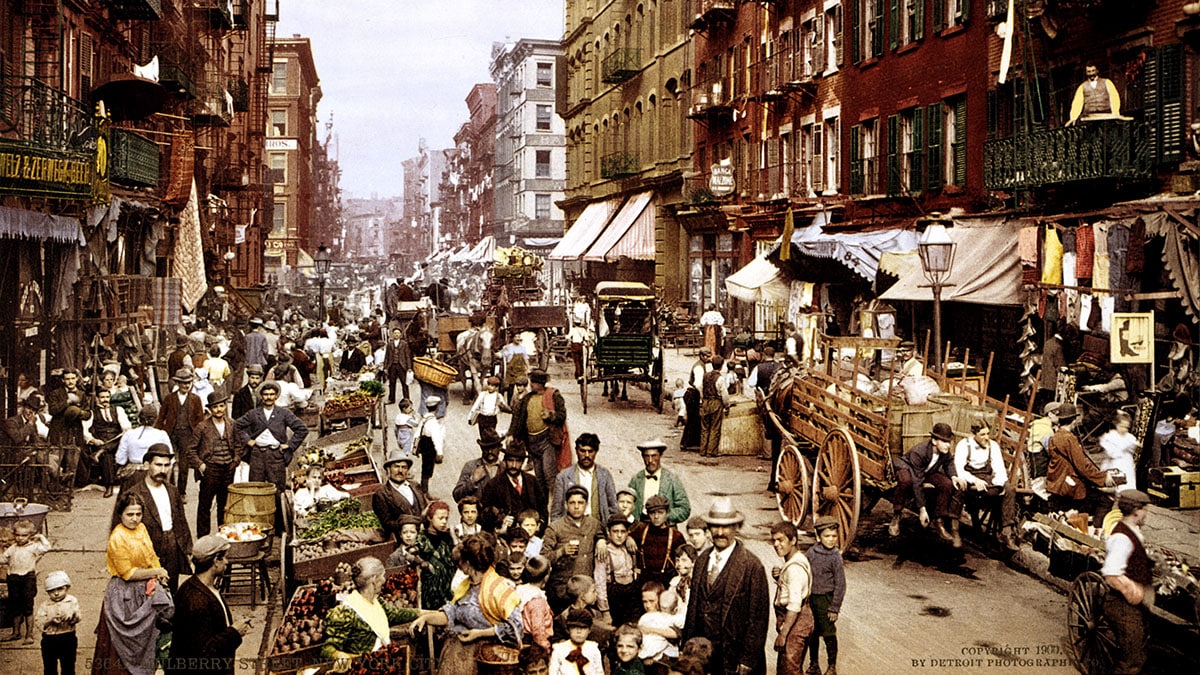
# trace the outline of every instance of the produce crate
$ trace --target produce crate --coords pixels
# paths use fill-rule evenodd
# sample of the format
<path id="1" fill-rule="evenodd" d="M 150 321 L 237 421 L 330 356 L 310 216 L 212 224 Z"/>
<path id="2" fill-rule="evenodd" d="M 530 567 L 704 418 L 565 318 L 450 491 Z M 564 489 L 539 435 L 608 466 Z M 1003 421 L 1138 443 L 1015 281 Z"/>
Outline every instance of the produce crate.
<path id="1" fill-rule="evenodd" d="M 1191 471 L 1175 466 L 1167 466 L 1149 469 L 1149 487 L 1148 492 L 1157 505 L 1169 508 L 1188 509 L 1200 508 L 1200 471 Z"/>
<path id="2" fill-rule="evenodd" d="M 397 545 L 393 540 L 380 543 L 302 561 L 295 562 L 291 567 L 293 581 L 309 581 L 322 579 L 333 576 L 339 563 L 345 562 L 351 564 L 363 557 L 370 556 L 386 561 Z"/>
<path id="3" fill-rule="evenodd" d="M 297 599 L 310 593 L 317 594 L 318 584 L 309 584 L 298 587 L 293 593 L 279 625 L 272 636 L 272 650 L 267 657 L 267 672 L 281 675 L 293 673 L 320 663 L 324 660 L 320 656 L 323 640 L 297 649 L 279 649 L 277 644 L 281 631 L 287 626 L 296 622 L 298 612 Z M 328 607 L 324 607 L 320 614 L 324 614 Z"/>

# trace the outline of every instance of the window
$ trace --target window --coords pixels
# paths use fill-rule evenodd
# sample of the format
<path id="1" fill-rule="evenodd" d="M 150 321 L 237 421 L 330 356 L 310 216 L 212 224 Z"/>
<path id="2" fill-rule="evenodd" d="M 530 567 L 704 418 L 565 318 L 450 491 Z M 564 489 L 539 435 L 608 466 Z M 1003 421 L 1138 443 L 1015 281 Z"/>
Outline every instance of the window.
<path id="1" fill-rule="evenodd" d="M 551 216 L 551 195 L 547 194 L 535 194 L 535 212 L 534 216 L 536 220 L 549 220 Z"/>
<path id="2" fill-rule="evenodd" d="M 553 63 L 539 62 L 536 65 L 536 83 L 538 87 L 551 87 L 553 84 Z"/>
<path id="3" fill-rule="evenodd" d="M 834 72 L 843 64 L 842 35 L 842 28 L 843 22 L 841 4 L 836 4 L 824 12 L 823 50 L 825 61 L 822 65 L 825 72 Z"/>
<path id="4" fill-rule="evenodd" d="M 856 62 L 878 57 L 882 55 L 884 46 L 884 0 L 853 0 L 852 32 L 851 59 Z"/>
<path id="5" fill-rule="evenodd" d="M 802 76 L 811 77 L 816 73 L 816 62 L 819 33 L 815 27 L 813 20 L 804 23 L 801 28 L 800 47 L 800 58 L 801 64 L 798 70 Z"/>
<path id="6" fill-rule="evenodd" d="M 270 113 L 271 121 L 269 130 L 270 136 L 281 137 L 287 136 L 287 110 L 272 110 Z"/>
<path id="7" fill-rule="evenodd" d="M 536 129 L 539 131 L 551 131 L 551 106 L 547 105 L 536 105 Z"/>
<path id="8" fill-rule="evenodd" d="M 275 184 L 287 183 L 287 152 L 271 152 L 269 155 L 269 163 L 271 182 Z"/>
<path id="9" fill-rule="evenodd" d="M 274 238 L 281 238 L 286 237 L 287 232 L 286 221 L 286 202 L 274 202 L 273 209 L 273 217 L 272 228 L 270 236 Z"/>
<path id="10" fill-rule="evenodd" d="M 802 127 L 801 134 L 801 155 L 798 160 L 800 174 L 799 179 L 801 187 L 807 190 L 810 194 L 818 192 L 822 189 L 820 178 L 820 172 L 816 169 L 821 166 L 821 131 L 819 126 L 811 123 Z"/>
<path id="11" fill-rule="evenodd" d="M 877 164 L 878 120 L 868 120 L 853 128 L 850 135 L 850 152 L 851 158 L 849 190 L 851 194 L 860 195 L 867 195 L 878 194 L 878 168 Z"/>
<path id="12" fill-rule="evenodd" d="M 823 126 L 824 148 L 824 192 L 829 193 L 836 193 L 840 187 L 839 161 L 840 157 L 840 126 L 838 117 L 825 118 Z"/>
<path id="13" fill-rule="evenodd" d="M 547 150 L 537 150 L 535 154 L 535 178 L 551 178 L 551 151 Z"/>
<path id="14" fill-rule="evenodd" d="M 934 22 L 934 31 L 940 31 L 948 27 L 965 24 L 969 16 L 971 0 L 933 0 Z"/>
<path id="15" fill-rule="evenodd" d="M 278 61 L 273 63 L 270 90 L 270 94 L 287 94 L 287 61 Z"/>
<path id="16" fill-rule="evenodd" d="M 967 110 L 965 94 L 945 101 L 944 129 L 942 144 L 945 150 L 944 168 L 942 175 L 944 184 L 951 185 L 964 186 L 966 182 L 966 143 L 967 137 L 966 116 Z"/>
<path id="17" fill-rule="evenodd" d="M 925 125 L 924 120 L 925 108 L 913 108 L 892 116 L 888 120 L 888 194 L 894 196 L 916 194 L 924 188 L 924 165 L 925 149 L 924 139 Z"/>
<path id="18" fill-rule="evenodd" d="M 779 140 L 780 163 L 782 168 L 781 174 L 781 191 L 786 196 L 792 195 L 792 188 L 795 183 L 792 163 L 794 150 L 793 146 L 794 140 L 793 134 L 789 133 L 781 133 Z"/>
<path id="19" fill-rule="evenodd" d="M 924 28 L 924 16 L 925 0 L 893 0 L 890 6 L 891 11 L 889 37 L 889 42 L 892 49 L 914 42 L 923 38 Z"/>

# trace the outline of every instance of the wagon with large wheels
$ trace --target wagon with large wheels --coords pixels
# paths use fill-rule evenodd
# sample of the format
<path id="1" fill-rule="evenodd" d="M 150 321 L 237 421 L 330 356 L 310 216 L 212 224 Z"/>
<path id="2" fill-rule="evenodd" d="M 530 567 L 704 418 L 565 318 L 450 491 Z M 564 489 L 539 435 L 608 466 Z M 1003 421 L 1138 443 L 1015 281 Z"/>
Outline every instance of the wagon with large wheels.
<path id="1" fill-rule="evenodd" d="M 586 415 L 588 404 L 588 385 L 592 382 L 603 382 L 610 401 L 615 399 L 619 388 L 624 399 L 629 382 L 646 382 L 649 388 L 652 404 L 661 413 L 664 374 L 655 295 L 647 285 L 635 282 L 607 281 L 596 285 L 594 317 L 596 322 L 594 346 L 585 345 L 583 357 L 583 374 L 579 381 L 583 410 Z"/>
<path id="2" fill-rule="evenodd" d="M 847 549 L 856 536 L 861 515 L 870 511 L 881 497 L 890 498 L 896 482 L 891 459 L 927 437 L 934 423 L 947 422 L 961 435 L 966 435 L 974 418 L 986 418 L 1009 466 L 1019 465 L 1030 415 L 1010 407 L 1007 398 L 1002 402 L 986 397 L 986 376 L 976 389 L 975 381 L 929 373 L 942 392 L 920 406 L 906 405 L 902 399 L 867 388 L 865 376 L 875 350 L 897 348 L 899 340 L 892 339 L 820 336 L 825 353 L 822 366 L 812 364 L 774 377 L 770 395 L 762 399 L 763 412 L 781 436 L 781 448 L 774 466 L 777 503 L 781 516 L 799 527 L 807 517 L 833 516 L 839 523 L 840 548 Z M 892 381 L 891 372 L 881 374 Z M 1009 471 L 1010 478 L 1021 472 Z"/>

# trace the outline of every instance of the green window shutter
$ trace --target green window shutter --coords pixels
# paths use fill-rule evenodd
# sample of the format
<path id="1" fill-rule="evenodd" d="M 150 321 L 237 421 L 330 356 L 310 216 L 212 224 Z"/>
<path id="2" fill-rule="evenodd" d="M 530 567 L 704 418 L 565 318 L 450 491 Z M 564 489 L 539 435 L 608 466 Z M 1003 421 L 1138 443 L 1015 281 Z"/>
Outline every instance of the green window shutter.
<path id="1" fill-rule="evenodd" d="M 998 137 L 999 121 L 999 108 L 1000 92 L 995 89 L 987 91 L 987 139 L 991 140 Z"/>
<path id="2" fill-rule="evenodd" d="M 912 111 L 912 136 L 911 143 L 912 151 L 910 155 L 910 182 L 909 191 L 914 194 L 924 189 L 924 168 L 923 164 L 924 154 L 924 135 L 925 127 L 924 108 L 918 107 Z"/>
<path id="3" fill-rule="evenodd" d="M 1184 159 L 1185 141 L 1185 70 L 1183 49 L 1180 43 L 1161 46 L 1158 51 L 1159 107 L 1160 163 L 1178 162 Z"/>
<path id="4" fill-rule="evenodd" d="M 943 118 L 942 103 L 939 102 L 928 106 L 926 117 L 927 131 L 926 158 L 926 184 L 930 190 L 940 189 L 942 185 L 942 128 Z"/>
<path id="5" fill-rule="evenodd" d="M 946 16 L 946 0 L 932 0 L 933 4 L 933 29 L 935 33 L 940 31 L 946 28 L 947 17 Z"/>
<path id="6" fill-rule="evenodd" d="M 900 0 L 889 0 L 888 28 L 889 42 L 890 49 L 895 50 L 898 46 L 899 42 L 900 12 Z"/>
<path id="7" fill-rule="evenodd" d="M 967 141 L 968 137 L 967 122 L 967 98 L 965 94 L 956 100 L 955 111 L 955 128 L 956 132 L 954 152 L 955 156 L 955 174 L 954 179 L 955 185 L 965 186 L 967 179 Z"/>
<path id="8" fill-rule="evenodd" d="M 860 3 L 863 0 L 849 0 L 850 12 L 850 22 L 851 28 L 849 38 L 850 56 L 852 63 L 857 63 L 862 60 L 861 45 L 860 34 L 861 36 L 861 16 Z"/>
<path id="9" fill-rule="evenodd" d="M 871 56 L 877 57 L 882 55 L 884 48 L 884 28 L 885 24 L 884 17 L 885 11 L 884 0 L 875 0 L 874 11 L 874 18 L 875 22 L 873 28 L 872 35 Z"/>
<path id="10" fill-rule="evenodd" d="M 961 23 L 965 24 L 969 18 L 970 14 L 971 4 L 971 0 L 960 0 Z"/>
<path id="11" fill-rule="evenodd" d="M 844 37 L 844 26 L 845 20 L 843 12 L 842 5 L 837 5 L 833 14 L 834 26 L 833 24 L 835 52 L 835 60 L 836 64 L 839 68 L 844 65 L 845 56 Z"/>
<path id="12" fill-rule="evenodd" d="M 850 144 L 850 162 L 849 193 L 853 195 L 863 194 L 863 164 L 861 154 L 861 147 L 860 138 L 862 131 L 861 125 L 856 125 L 852 127 L 849 140 Z"/>
<path id="13" fill-rule="evenodd" d="M 899 146 L 899 115 L 890 115 L 887 120 L 887 196 L 899 196 L 901 184 L 900 178 Z"/>
<path id="14" fill-rule="evenodd" d="M 1160 64 L 1157 50 L 1148 54 L 1143 69 L 1143 120 L 1149 131 L 1147 135 L 1148 154 L 1151 164 L 1159 164 L 1161 141 L 1161 131 L 1159 123 L 1160 75 Z"/>
<path id="15" fill-rule="evenodd" d="M 915 0 L 914 5 L 914 24 L 911 37 L 912 41 L 921 40 L 924 36 L 925 10 L 926 0 Z"/>

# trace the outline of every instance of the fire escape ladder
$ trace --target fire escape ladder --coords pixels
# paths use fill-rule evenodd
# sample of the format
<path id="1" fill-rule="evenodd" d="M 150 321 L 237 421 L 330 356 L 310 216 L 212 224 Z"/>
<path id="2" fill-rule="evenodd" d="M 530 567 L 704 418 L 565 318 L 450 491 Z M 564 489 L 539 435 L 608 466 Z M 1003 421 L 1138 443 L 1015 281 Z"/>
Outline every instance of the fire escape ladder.
<path id="1" fill-rule="evenodd" d="M 62 0 L 24 0 L 23 6 L 24 12 L 28 19 L 28 29 L 25 41 L 25 75 L 35 78 L 53 89 L 61 91 L 64 89 L 62 61 L 63 14 L 62 7 Z"/>

